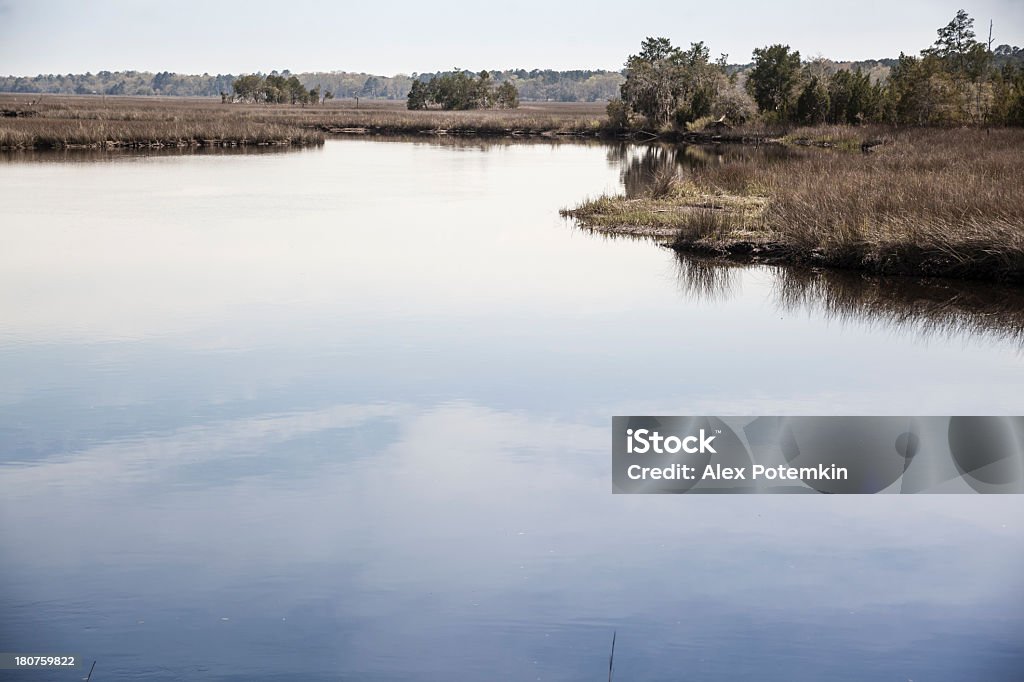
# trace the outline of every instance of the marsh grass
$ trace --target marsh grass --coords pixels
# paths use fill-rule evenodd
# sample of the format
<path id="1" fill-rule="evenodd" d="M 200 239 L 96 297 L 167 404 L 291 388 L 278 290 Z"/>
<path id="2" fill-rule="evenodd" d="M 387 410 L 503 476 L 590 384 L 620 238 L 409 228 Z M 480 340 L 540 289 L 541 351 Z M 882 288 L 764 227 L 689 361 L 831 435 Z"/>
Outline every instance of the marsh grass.
<path id="1" fill-rule="evenodd" d="M 325 139 L 322 132 L 300 126 L 285 118 L 261 117 L 240 109 L 235 110 L 206 99 L 180 100 L 151 98 L 156 102 L 141 101 L 143 98 L 44 97 L 31 100 L 8 95 L 0 97 L 0 108 L 9 113 L 0 119 L 0 149 L 41 149 L 278 145 L 321 145 Z"/>
<path id="2" fill-rule="evenodd" d="M 323 144 L 324 136 L 319 133 L 286 125 L 235 120 L 193 121 L 134 120 L 113 122 L 104 120 L 70 119 L 56 121 L 41 117 L 18 121 L 18 126 L 10 126 L 0 123 L 0 148 L 19 149 L 60 149 L 80 147 L 169 147 L 192 146 L 277 145 L 302 145 Z"/>
<path id="3" fill-rule="evenodd" d="M 702 239 L 727 236 L 743 230 L 758 230 L 766 202 L 764 198 L 753 194 L 742 195 L 729 193 L 695 183 L 692 178 L 677 172 L 670 173 L 663 170 L 653 175 L 649 189 L 639 196 L 631 197 L 604 195 L 587 201 L 574 209 L 562 209 L 563 217 L 574 218 L 581 226 L 603 232 L 660 238 L 675 238 Z"/>
<path id="4" fill-rule="evenodd" d="M 650 197 L 656 199 L 662 199 L 671 195 L 675 190 L 678 183 L 678 174 L 674 168 L 662 167 L 651 174 L 649 185 L 647 192 Z"/>
<path id="5" fill-rule="evenodd" d="M 420 134 L 424 133 L 491 136 L 513 136 L 558 135 L 592 137 L 602 136 L 611 133 L 602 105 L 584 104 L 541 103 L 522 105 L 516 109 L 495 109 L 460 111 L 427 110 L 411 111 L 393 106 L 356 109 L 352 106 L 331 108 L 305 116 L 305 124 L 328 133 L 351 132 L 362 132 L 370 134 Z"/>
<path id="6" fill-rule="evenodd" d="M 546 135 L 599 136 L 606 128 L 603 104 L 527 104 L 513 110 L 444 111 L 438 110 L 408 111 L 402 102 L 333 101 L 323 106 L 224 104 L 218 99 L 200 98 L 117 97 L 0 95 L 0 148 L 63 148 L 81 146 L 166 146 L 228 144 L 321 144 L 325 134 L 443 134 L 489 136 Z"/>
<path id="7" fill-rule="evenodd" d="M 682 171 L 667 197 L 600 197 L 565 213 L 594 228 L 614 230 L 630 225 L 642 233 L 646 226 L 658 226 L 658 237 L 675 227 L 673 245 L 676 249 L 732 254 L 738 257 L 862 269 L 883 274 L 914 274 L 1016 281 L 1024 281 L 1024 191 L 1024 130 L 952 130 L 867 131 L 872 140 L 885 139 L 869 153 L 860 153 L 860 143 L 846 145 L 859 150 L 807 149 L 775 163 L 749 158 Z"/>

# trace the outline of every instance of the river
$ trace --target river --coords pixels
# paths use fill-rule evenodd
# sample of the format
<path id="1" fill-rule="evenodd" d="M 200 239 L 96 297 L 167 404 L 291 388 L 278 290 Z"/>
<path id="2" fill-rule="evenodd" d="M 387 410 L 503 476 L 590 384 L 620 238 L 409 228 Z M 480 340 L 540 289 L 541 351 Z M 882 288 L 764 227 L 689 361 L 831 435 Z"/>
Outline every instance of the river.
<path id="1" fill-rule="evenodd" d="M 707 151 L 678 153 L 602 144 L 331 140 L 321 149 L 278 153 L 20 155 L 0 162 L 0 651 L 67 652 L 98 663 L 92 680 L 606 680 L 612 632 L 616 633 L 615 680 L 900 681 L 1007 680 L 1024 668 L 1024 499 L 1020 496 L 612 496 L 610 480 L 610 419 L 617 414 L 1024 414 L 1024 306 L 1019 289 L 719 265 L 683 259 L 651 242 L 589 234 L 557 214 L 588 196 L 631 188 L 653 152 L 684 162 L 728 162 Z M 82 679 L 80 669 L 54 672 L 51 679 Z M 0 670 L 0 680 L 36 677 Z"/>

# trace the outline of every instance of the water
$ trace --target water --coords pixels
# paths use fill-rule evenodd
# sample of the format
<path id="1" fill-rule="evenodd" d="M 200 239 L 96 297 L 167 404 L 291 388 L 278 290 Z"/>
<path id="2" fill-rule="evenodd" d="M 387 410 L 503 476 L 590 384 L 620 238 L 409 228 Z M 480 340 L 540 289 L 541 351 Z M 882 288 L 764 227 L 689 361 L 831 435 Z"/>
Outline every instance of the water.
<path id="1" fill-rule="evenodd" d="M 749 497 L 611 496 L 609 418 L 616 414 L 1021 414 L 1024 408 L 1021 293 L 999 288 L 717 266 L 683 260 L 649 242 L 601 238 L 560 220 L 557 209 L 637 181 L 637 167 L 656 166 L 643 150 L 568 144 L 474 144 L 346 140 L 292 153 L 19 158 L 0 167 L 0 651 L 69 651 L 98 662 L 93 680 L 606 680 L 610 636 L 617 630 L 616 680 L 1011 680 L 1024 669 L 1024 499 L 991 496 Z M 54 672 L 48 679 L 82 679 L 82 669 Z"/>

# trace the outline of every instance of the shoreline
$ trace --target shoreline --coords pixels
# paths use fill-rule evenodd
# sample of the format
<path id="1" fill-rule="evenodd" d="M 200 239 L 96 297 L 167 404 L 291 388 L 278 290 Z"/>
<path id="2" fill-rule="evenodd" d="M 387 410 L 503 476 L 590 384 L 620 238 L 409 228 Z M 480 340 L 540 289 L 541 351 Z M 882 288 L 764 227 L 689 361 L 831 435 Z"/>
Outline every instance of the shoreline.
<path id="1" fill-rule="evenodd" d="M 83 143 L 46 142 L 29 145 L 0 145 L 0 152 L 24 152 L 130 150 L 175 149 L 247 148 L 260 147 L 309 147 L 322 145 L 325 140 L 306 142 L 295 141 L 288 139 L 282 139 L 259 141 L 244 139 L 201 139 L 190 138 L 176 140 L 144 139 L 122 140 L 106 140 Z"/>
<path id="2" fill-rule="evenodd" d="M 328 136 L 341 138 L 350 137 L 380 137 L 384 138 L 417 137 L 457 137 L 469 139 L 535 139 L 540 138 L 570 140 L 574 139 L 642 144 L 654 143 L 711 145 L 722 144 L 757 145 L 782 145 L 790 144 L 777 136 L 739 136 L 735 137 L 694 133 L 666 134 L 654 137 L 641 137 L 636 133 L 626 133 L 586 130 L 546 129 L 519 129 L 491 130 L 472 128 L 428 129 L 411 126 L 381 126 L 341 127 L 318 125 L 300 129 L 306 133 L 319 134 L 319 138 L 307 141 L 299 139 L 305 135 L 266 139 L 250 139 L 239 137 L 208 139 L 192 137 L 184 138 L 159 138 L 99 139 L 87 142 L 67 142 L 53 134 L 43 134 L 44 140 L 27 143 L 0 144 L 0 151 L 26 151 L 176 148 L 199 147 L 286 146 L 310 147 L 322 145 Z"/>
<path id="3" fill-rule="evenodd" d="M 677 231 L 670 228 L 641 225 L 594 226 L 570 210 L 562 210 L 563 217 L 574 219 L 580 228 L 612 237 L 646 239 L 681 255 L 699 258 L 705 262 L 738 265 L 763 265 L 784 266 L 814 270 L 826 269 L 837 271 L 887 277 L 915 277 L 1014 285 L 1024 285 L 1024 272 L 1017 270 L 1007 272 L 996 269 L 986 262 L 963 262 L 937 256 L 927 256 L 911 261 L 872 257 L 872 254 L 857 253 L 839 257 L 830 256 L 823 248 L 803 249 L 771 238 L 756 238 L 749 234 L 695 239 L 681 239 Z"/>
<path id="4" fill-rule="evenodd" d="M 995 257 L 966 261 L 936 253 L 923 253 L 914 258 L 898 258 L 864 250 L 853 250 L 840 254 L 830 254 L 823 248 L 805 248 L 766 236 L 760 237 L 747 233 L 696 238 L 681 236 L 678 229 L 641 224 L 596 225 L 575 210 L 562 210 L 562 216 L 576 221 L 579 228 L 613 237 L 646 239 L 681 255 L 697 257 L 707 261 L 745 265 L 772 265 L 851 272 L 888 277 L 920 277 L 1024 286 L 1024 269 L 1001 269 Z"/>
<path id="5" fill-rule="evenodd" d="M 668 131 L 656 134 L 640 130 L 625 130 L 602 127 L 565 128 L 561 127 L 539 128 L 480 128 L 474 127 L 428 128 L 411 123 L 407 125 L 357 126 L 340 126 L 325 124 L 313 125 L 312 129 L 327 134 L 341 136 L 371 136 L 392 137 L 413 135 L 456 136 L 471 138 L 513 138 L 534 137 L 573 138 L 631 142 L 639 144 L 650 143 L 685 144 L 741 144 L 752 145 L 775 144 L 818 144 L 822 146 L 832 146 L 827 143 L 818 143 L 812 140 L 787 141 L 781 133 L 749 133 L 729 134 L 705 132 Z"/>
<path id="6" fill-rule="evenodd" d="M 699 241 L 687 243 L 668 243 L 663 245 L 678 253 L 739 264 L 760 265 L 775 265 L 817 269 L 821 268 L 889 277 L 917 277 L 1016 285 L 1024 284 L 1024 274 L 1019 271 L 1005 272 L 993 268 L 991 264 L 983 262 L 963 263 L 935 256 L 912 261 L 903 261 L 865 258 L 854 255 L 847 258 L 831 258 L 821 249 L 803 251 L 781 242 L 738 239 L 733 240 Z"/>
<path id="7" fill-rule="evenodd" d="M 410 111 L 399 101 L 354 103 L 340 99 L 329 104 L 309 106 L 225 103 L 210 98 L 110 97 L 83 95 L 25 95 L 0 92 L 0 150 L 21 150 L 186 147 L 190 146 L 309 145 L 321 144 L 325 135 L 394 137 L 401 136 L 447 136 L 471 138 L 536 138 L 703 144 L 779 144 L 788 131 L 769 127 L 719 128 L 703 131 L 626 129 L 609 124 L 604 103 L 524 102 L 516 109 L 478 109 L 459 111 L 433 109 Z"/>

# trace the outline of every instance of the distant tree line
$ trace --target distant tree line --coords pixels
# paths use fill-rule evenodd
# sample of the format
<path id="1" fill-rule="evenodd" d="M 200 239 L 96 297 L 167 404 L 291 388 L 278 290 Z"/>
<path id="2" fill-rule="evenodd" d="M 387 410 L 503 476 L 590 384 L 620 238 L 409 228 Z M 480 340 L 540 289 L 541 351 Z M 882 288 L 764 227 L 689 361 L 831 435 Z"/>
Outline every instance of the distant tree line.
<path id="1" fill-rule="evenodd" d="M 787 45 L 777 44 L 755 49 L 751 65 L 738 68 L 728 66 L 725 54 L 714 62 L 703 42 L 693 43 L 688 50 L 673 46 L 667 38 L 647 38 L 642 44 L 639 54 L 628 57 L 619 96 L 608 103 L 608 114 L 612 122 L 623 127 L 699 127 L 716 118 L 739 124 L 758 116 L 766 122 L 814 124 L 884 123 L 922 125 L 979 124 L 1024 125 L 1024 50 L 1006 45 L 994 49 L 976 39 L 972 19 L 961 9 L 949 24 L 939 30 L 936 42 L 916 57 L 903 54 L 880 69 L 845 68 L 824 58 L 806 62 Z"/>
<path id="2" fill-rule="evenodd" d="M 407 97 L 407 108 L 411 110 L 427 109 L 435 106 L 447 110 L 464 110 L 482 108 L 516 108 L 519 104 L 518 91 L 511 80 L 495 85 L 488 71 L 482 71 L 477 75 L 457 69 L 452 72 L 432 78 L 428 81 L 414 80 Z"/>
<path id="3" fill-rule="evenodd" d="M 30 77 L 12 76 L 0 77 L 0 91 L 22 93 L 80 94 L 146 96 L 164 95 L 173 96 L 216 96 L 221 92 L 230 92 L 236 76 L 221 74 L 184 75 L 169 72 L 101 71 L 96 73 L 74 74 L 49 74 Z"/>
<path id="4" fill-rule="evenodd" d="M 233 82 L 241 76 L 219 74 L 214 76 L 130 71 L 114 72 L 102 71 L 97 73 L 45 75 L 30 77 L 0 76 L 0 92 L 152 96 L 218 96 L 222 93 L 233 93 Z M 596 70 L 563 71 L 514 69 L 488 72 L 496 85 L 510 80 L 516 88 L 520 99 L 529 101 L 604 102 L 615 96 L 624 78 L 620 72 Z M 271 71 L 270 76 L 296 77 L 307 90 L 319 86 L 323 92 L 331 92 L 337 98 L 356 98 L 398 100 L 406 100 L 414 81 L 428 82 L 435 78 L 452 72 L 415 73 L 386 76 L 344 71 L 297 73 Z"/>

